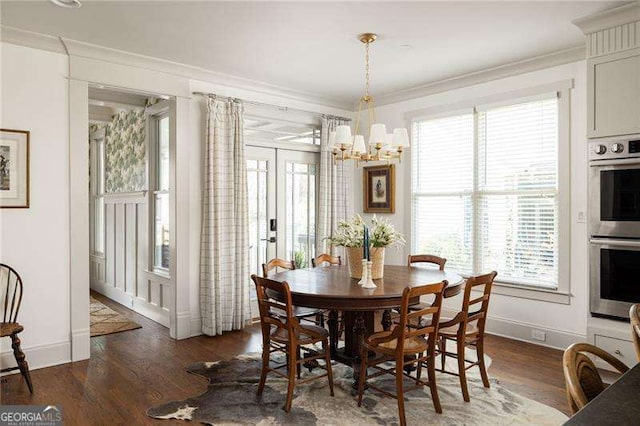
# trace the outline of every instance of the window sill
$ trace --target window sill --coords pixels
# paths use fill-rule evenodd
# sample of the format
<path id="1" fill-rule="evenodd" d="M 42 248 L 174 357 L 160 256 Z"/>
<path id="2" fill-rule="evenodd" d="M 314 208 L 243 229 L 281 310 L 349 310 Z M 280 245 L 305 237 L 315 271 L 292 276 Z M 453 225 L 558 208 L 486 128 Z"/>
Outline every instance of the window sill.
<path id="1" fill-rule="evenodd" d="M 148 279 L 160 282 L 161 285 L 170 285 L 170 281 L 171 277 L 168 271 L 160 270 L 147 270 L 143 271 L 147 274 Z"/>
<path id="2" fill-rule="evenodd" d="M 549 289 L 520 286 L 496 281 L 492 290 L 492 294 L 497 294 L 505 296 L 521 298 L 541 301 L 560 304 L 569 305 L 570 303 L 571 293 L 560 290 L 555 290 Z"/>

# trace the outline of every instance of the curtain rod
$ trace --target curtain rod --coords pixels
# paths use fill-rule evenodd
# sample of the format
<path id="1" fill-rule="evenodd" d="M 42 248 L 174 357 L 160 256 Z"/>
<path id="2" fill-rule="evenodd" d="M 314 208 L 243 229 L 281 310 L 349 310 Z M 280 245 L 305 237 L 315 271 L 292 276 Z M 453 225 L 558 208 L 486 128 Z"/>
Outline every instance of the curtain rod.
<path id="1" fill-rule="evenodd" d="M 229 100 L 234 101 L 240 101 L 246 104 L 274 108 L 285 112 L 292 111 L 299 112 L 321 117 L 341 119 L 347 121 L 351 121 L 351 119 L 349 118 L 339 116 L 300 109 L 260 102 L 254 101 L 250 101 L 237 98 L 217 95 L 213 93 L 197 92 L 192 92 L 193 95 L 199 95 L 216 98 Z"/>

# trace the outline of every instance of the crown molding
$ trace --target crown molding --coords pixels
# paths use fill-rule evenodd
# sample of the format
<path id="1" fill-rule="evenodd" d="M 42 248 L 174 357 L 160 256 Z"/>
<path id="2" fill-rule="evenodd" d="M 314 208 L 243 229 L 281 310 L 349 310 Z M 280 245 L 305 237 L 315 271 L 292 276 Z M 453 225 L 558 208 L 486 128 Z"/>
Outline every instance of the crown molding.
<path id="1" fill-rule="evenodd" d="M 311 103 L 342 110 L 351 111 L 352 107 L 351 102 L 341 102 L 319 95 L 307 92 L 294 90 L 279 86 L 209 70 L 203 68 L 119 50 L 80 41 L 37 33 L 12 27 L 0 26 L 1 41 L 15 44 L 65 54 L 69 56 L 99 60 L 121 65 L 131 66 L 195 80 L 246 90 L 257 93 L 274 96 L 289 100 Z"/>
<path id="2" fill-rule="evenodd" d="M 532 58 L 474 72 L 394 92 L 376 97 L 376 105 L 380 106 L 409 100 L 483 83 L 556 66 L 579 61 L 586 59 L 586 46 L 579 46 Z"/>
<path id="3" fill-rule="evenodd" d="M 63 43 L 59 37 L 51 36 L 7 26 L 0 26 L 0 40 L 3 42 L 39 49 L 64 54 L 68 54 Z"/>
<path id="4" fill-rule="evenodd" d="M 595 14 L 573 20 L 572 23 L 578 27 L 584 34 L 588 34 L 609 28 L 610 28 L 636 21 L 640 21 L 640 2 L 637 1 L 632 3 L 614 8 Z"/>
<path id="5" fill-rule="evenodd" d="M 355 111 L 358 107 L 350 102 L 343 102 L 306 92 L 293 90 L 279 86 L 216 72 L 202 68 L 118 50 L 79 41 L 51 36 L 6 26 L 0 26 L 1 41 L 15 44 L 65 54 L 69 56 L 81 57 L 141 68 L 214 84 L 236 88 L 295 101 L 306 102 L 347 111 Z M 400 102 L 503 78 L 582 60 L 586 58 L 586 47 L 580 46 L 524 60 L 466 74 L 430 83 L 377 96 L 375 101 L 378 106 Z"/>

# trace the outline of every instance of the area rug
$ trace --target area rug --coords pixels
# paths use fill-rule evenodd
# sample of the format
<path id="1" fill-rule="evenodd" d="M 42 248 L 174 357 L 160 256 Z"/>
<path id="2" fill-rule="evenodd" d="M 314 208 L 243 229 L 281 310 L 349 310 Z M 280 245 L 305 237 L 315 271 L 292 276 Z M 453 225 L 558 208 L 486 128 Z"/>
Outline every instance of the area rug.
<path id="1" fill-rule="evenodd" d="M 274 374 L 268 375 L 263 397 L 258 401 L 256 394 L 261 362 L 258 354 L 248 354 L 226 361 L 194 363 L 187 368 L 188 372 L 205 377 L 209 382 L 207 391 L 201 395 L 181 401 L 174 401 L 147 409 L 147 416 L 159 419 L 181 419 L 216 425 L 234 425 L 241 424 L 264 425 L 393 425 L 399 424 L 396 400 L 372 391 L 365 391 L 362 407 L 358 407 L 351 385 L 353 380 L 351 369 L 341 364 L 333 364 L 335 397 L 330 396 L 327 380 L 323 379 L 296 386 L 291 412 L 287 414 L 282 408 L 286 397 L 286 381 Z M 489 389 L 483 387 L 479 374 L 473 372 L 474 368 L 467 373 L 471 402 L 465 403 L 462 397 L 458 377 L 437 372 L 437 383 L 443 414 L 435 413 L 428 388 L 411 391 L 405 394 L 406 419 L 409 425 L 560 425 L 568 418 L 558 410 L 510 392 L 493 380 Z M 378 386 L 395 390 L 394 377 L 375 379 Z M 303 375 L 317 374 L 317 370 L 310 374 L 305 368 Z"/>
<path id="2" fill-rule="evenodd" d="M 90 335 L 92 337 L 110 334 L 141 328 L 141 326 L 116 312 L 103 304 L 92 296 L 90 298 Z"/>

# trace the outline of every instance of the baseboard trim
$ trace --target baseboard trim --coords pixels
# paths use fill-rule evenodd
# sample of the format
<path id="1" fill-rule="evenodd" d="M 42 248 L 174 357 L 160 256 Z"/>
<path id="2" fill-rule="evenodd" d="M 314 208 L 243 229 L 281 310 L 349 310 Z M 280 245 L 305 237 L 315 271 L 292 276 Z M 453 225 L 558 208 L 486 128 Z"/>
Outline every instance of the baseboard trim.
<path id="1" fill-rule="evenodd" d="M 490 334 L 547 347 L 560 350 L 564 350 L 569 346 L 574 343 L 587 341 L 587 336 L 580 334 L 545 327 L 534 324 L 496 317 L 489 316 L 486 327 L 486 332 Z M 546 333 L 546 337 L 545 341 L 534 340 L 531 336 L 533 330 L 540 331 Z M 453 309 L 443 308 L 442 315 L 446 317 L 453 317 L 458 311 Z"/>
<path id="2" fill-rule="evenodd" d="M 176 332 L 176 336 L 171 336 L 178 340 L 185 339 L 191 337 L 191 315 L 189 311 L 182 312 L 178 312 L 176 316 L 176 326 L 175 328 Z"/>
<path id="3" fill-rule="evenodd" d="M 169 311 L 162 308 L 156 307 L 150 304 L 144 300 L 124 292 L 121 290 L 109 285 L 101 283 L 93 283 L 91 289 L 128 308 L 166 327 L 169 327 Z"/>
<path id="4" fill-rule="evenodd" d="M 23 347 L 30 370 L 34 370 L 47 367 L 68 363 L 71 361 L 71 342 L 62 342 L 50 344 L 31 347 Z M 0 353 L 0 362 L 3 368 L 17 365 L 12 350 Z M 19 373 L 19 369 L 8 373 L 2 375 Z"/>
<path id="5" fill-rule="evenodd" d="M 202 319 L 200 315 L 199 317 L 191 318 L 190 321 L 190 337 L 194 337 L 200 335 L 202 335 Z"/>
<path id="6" fill-rule="evenodd" d="M 90 357 L 90 331 L 89 327 L 84 329 L 72 330 L 71 337 L 71 360 L 75 362 L 91 358 Z"/>

